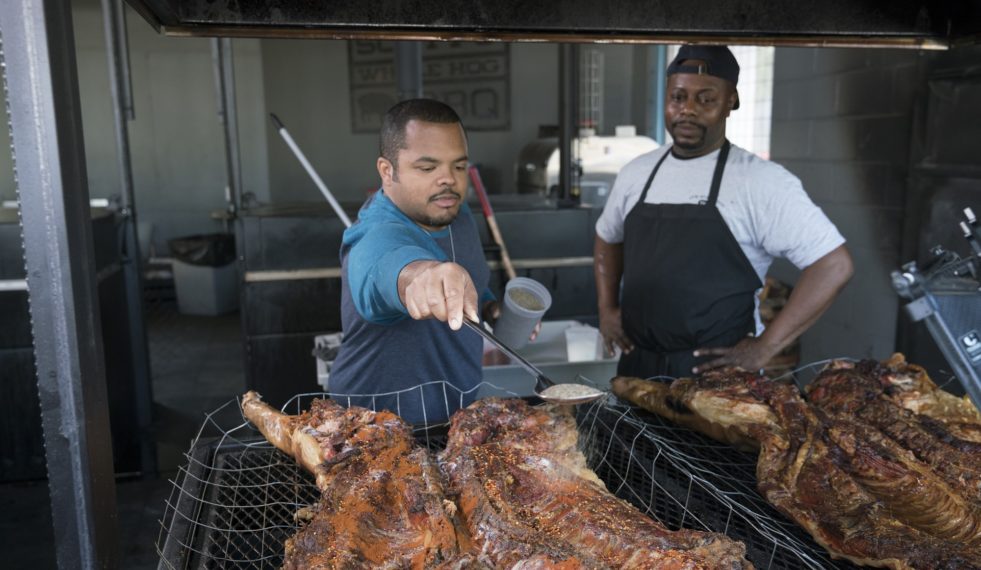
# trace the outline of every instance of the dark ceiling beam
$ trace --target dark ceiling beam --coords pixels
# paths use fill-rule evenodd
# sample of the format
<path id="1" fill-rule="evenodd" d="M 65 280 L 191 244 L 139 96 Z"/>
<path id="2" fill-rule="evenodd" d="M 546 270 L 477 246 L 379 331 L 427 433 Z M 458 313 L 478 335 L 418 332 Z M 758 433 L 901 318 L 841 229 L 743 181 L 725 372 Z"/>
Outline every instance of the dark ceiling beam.
<path id="1" fill-rule="evenodd" d="M 534 3 L 520 0 L 457 0 L 393 2 L 382 0 L 126 0 L 162 34 L 176 36 L 273 37 L 406 40 L 637 43 L 721 43 L 736 44 L 857 47 L 904 47 L 920 49 L 945 49 L 962 38 L 976 39 L 981 31 L 981 0 L 895 0 L 887 2 L 872 0 L 780 0 L 622 0 L 604 3 L 591 0 Z"/>

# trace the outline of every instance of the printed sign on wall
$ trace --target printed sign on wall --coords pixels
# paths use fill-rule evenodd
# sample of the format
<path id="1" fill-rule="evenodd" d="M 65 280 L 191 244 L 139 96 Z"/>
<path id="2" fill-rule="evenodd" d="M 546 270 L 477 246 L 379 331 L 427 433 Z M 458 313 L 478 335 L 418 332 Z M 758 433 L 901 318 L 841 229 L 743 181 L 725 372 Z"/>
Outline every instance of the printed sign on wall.
<path id="1" fill-rule="evenodd" d="M 510 129 L 509 45 L 499 43 L 426 42 L 423 48 L 423 96 L 446 102 L 456 110 L 468 130 L 481 131 Z M 356 133 L 378 132 L 383 114 L 398 101 L 395 71 L 395 49 L 393 43 L 380 41 L 350 41 L 348 45 L 351 94 L 351 112 L 352 131 Z"/>

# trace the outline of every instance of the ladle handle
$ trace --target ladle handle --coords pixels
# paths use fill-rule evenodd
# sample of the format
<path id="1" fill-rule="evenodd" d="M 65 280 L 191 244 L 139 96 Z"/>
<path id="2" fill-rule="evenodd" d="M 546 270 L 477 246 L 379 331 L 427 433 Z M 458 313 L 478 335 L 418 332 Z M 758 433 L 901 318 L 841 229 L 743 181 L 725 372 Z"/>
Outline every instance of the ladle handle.
<path id="1" fill-rule="evenodd" d="M 520 355 L 515 351 L 503 343 L 494 335 L 485 329 L 482 325 L 464 317 L 463 321 L 465 325 L 501 350 L 506 355 L 516 361 L 536 378 L 536 391 L 540 392 L 556 383 L 547 377 L 543 372 Z"/>

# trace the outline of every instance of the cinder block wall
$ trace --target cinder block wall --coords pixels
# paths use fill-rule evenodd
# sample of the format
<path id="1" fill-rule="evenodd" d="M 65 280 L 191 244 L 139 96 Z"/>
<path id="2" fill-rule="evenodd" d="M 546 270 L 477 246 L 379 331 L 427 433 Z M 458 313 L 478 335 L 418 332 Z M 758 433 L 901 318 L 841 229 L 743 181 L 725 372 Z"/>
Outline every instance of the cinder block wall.
<path id="1" fill-rule="evenodd" d="M 775 58 L 771 158 L 799 176 L 812 199 L 826 212 L 846 238 L 856 264 L 855 277 L 834 305 L 802 339 L 802 363 L 838 356 L 883 358 L 894 350 L 899 302 L 889 283 L 889 272 L 900 264 L 900 250 L 914 109 L 919 91 L 925 84 L 924 74 L 926 53 L 902 50 L 777 48 Z M 798 273 L 789 263 L 779 262 L 770 273 L 784 281 L 795 282 Z"/>

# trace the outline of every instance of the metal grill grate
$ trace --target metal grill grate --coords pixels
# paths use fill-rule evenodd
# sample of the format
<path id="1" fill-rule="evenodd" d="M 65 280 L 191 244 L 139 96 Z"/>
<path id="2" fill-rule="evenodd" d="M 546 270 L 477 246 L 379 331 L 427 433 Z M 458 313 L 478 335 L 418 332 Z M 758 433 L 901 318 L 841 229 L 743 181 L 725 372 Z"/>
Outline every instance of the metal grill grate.
<path id="1" fill-rule="evenodd" d="M 682 527 L 720 532 L 747 544 L 747 556 L 759 569 L 852 568 L 851 564 L 835 562 L 801 530 L 770 507 L 755 491 L 755 458 L 626 406 L 611 396 L 590 406 L 581 406 L 578 416 L 582 445 L 592 467 L 614 493 L 674 530 Z M 205 424 L 187 455 L 188 463 L 174 480 L 157 544 L 161 557 L 160 568 L 230 568 L 243 569 L 278 568 L 283 562 L 285 540 L 297 531 L 296 510 L 315 504 L 319 495 L 311 477 L 284 454 L 272 447 L 251 425 L 244 421 L 234 400 L 207 416 Z M 446 442 L 446 425 L 416 430 L 417 439 L 432 450 L 440 450 Z M 302 398 L 307 406 L 311 395 L 303 395 L 283 408 L 294 414 Z"/>
<path id="2" fill-rule="evenodd" d="M 212 510 L 206 524 L 213 531 L 207 534 L 203 550 L 209 554 L 205 568 L 220 568 L 220 561 L 233 561 L 246 567 L 262 567 L 266 564 L 280 564 L 284 541 L 295 532 L 294 514 L 299 507 L 315 502 L 319 496 L 316 488 L 311 486 L 309 479 L 295 469 L 288 469 L 281 463 L 284 457 L 280 452 L 271 450 L 245 451 L 218 454 L 215 459 L 215 471 L 243 475 L 238 484 L 213 487 L 207 499 L 208 503 L 224 506 Z"/>
<path id="3" fill-rule="evenodd" d="M 833 560 L 808 534 L 773 508 L 755 490 L 756 455 L 738 451 L 687 429 L 675 426 L 655 415 L 631 408 L 611 399 L 604 405 L 587 408 L 580 413 L 580 430 L 586 443 L 589 464 L 607 484 L 609 490 L 672 529 L 685 527 L 722 533 L 745 543 L 749 560 L 759 569 L 838 568 L 856 568 L 852 563 Z"/>

